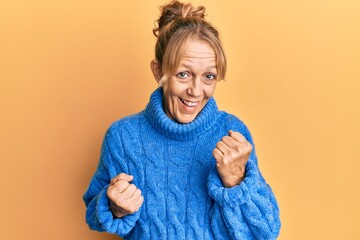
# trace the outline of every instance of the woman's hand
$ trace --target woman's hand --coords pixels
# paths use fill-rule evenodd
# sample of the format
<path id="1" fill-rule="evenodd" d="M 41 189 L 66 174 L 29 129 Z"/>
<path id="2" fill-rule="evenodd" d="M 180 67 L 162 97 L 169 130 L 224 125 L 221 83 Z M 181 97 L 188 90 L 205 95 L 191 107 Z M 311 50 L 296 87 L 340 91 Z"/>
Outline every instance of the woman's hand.
<path id="1" fill-rule="evenodd" d="M 144 199 L 141 194 L 141 190 L 137 188 L 134 184 L 129 184 L 133 180 L 133 176 L 125 174 L 126 173 L 121 173 L 115 177 L 111 180 L 110 185 L 107 191 L 107 195 L 110 201 L 110 207 L 112 214 L 116 217 L 120 218 L 126 215 L 131 214 L 139 210 L 142 204 Z"/>
<path id="2" fill-rule="evenodd" d="M 229 136 L 224 136 L 216 145 L 216 147 L 213 151 L 213 156 L 215 157 L 217 164 L 217 170 L 222 181 L 225 187 L 232 187 L 237 185 L 244 179 L 245 175 L 245 166 L 249 158 L 251 152 L 253 148 L 251 144 L 247 141 L 243 135 L 238 132 L 230 131 L 229 132 Z"/>

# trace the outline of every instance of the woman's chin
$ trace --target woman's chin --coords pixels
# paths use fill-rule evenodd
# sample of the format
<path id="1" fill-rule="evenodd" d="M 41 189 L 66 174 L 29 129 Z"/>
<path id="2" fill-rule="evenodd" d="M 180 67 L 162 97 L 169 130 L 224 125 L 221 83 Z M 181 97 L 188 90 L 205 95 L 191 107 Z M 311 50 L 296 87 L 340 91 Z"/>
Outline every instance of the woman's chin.
<path id="1" fill-rule="evenodd" d="M 194 115 L 184 115 L 176 116 L 174 120 L 179 123 L 184 124 L 186 124 L 192 122 L 196 117 L 195 113 Z"/>

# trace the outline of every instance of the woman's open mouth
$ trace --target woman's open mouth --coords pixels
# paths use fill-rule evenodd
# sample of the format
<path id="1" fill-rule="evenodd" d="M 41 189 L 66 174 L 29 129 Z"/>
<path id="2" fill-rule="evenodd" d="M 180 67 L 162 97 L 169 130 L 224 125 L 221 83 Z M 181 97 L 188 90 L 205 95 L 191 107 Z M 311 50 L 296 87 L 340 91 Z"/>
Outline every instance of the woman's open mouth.
<path id="1" fill-rule="evenodd" d="M 181 102 L 188 107 L 194 107 L 198 105 L 196 104 L 200 103 L 198 101 L 196 102 L 188 101 L 181 98 L 180 97 Z"/>

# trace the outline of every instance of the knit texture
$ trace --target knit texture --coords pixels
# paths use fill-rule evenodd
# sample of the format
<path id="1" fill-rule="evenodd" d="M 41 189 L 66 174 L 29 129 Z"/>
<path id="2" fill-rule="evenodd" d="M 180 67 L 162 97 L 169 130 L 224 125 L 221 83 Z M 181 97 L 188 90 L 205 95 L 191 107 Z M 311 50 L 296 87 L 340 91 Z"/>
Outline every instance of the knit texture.
<path id="1" fill-rule="evenodd" d="M 242 121 L 230 114 L 218 110 L 215 100 L 211 98 L 200 113 L 191 123 L 185 124 L 176 123 L 167 116 L 163 109 L 163 101 L 162 89 L 158 88 L 153 93 L 145 110 L 137 114 L 123 118 L 112 124 L 107 132 L 103 143 L 100 161 L 97 169 L 83 198 L 87 207 L 86 220 L 91 229 L 116 234 L 126 239 L 170 239 L 207 239 L 262 239 L 267 240 L 276 239 L 280 229 L 279 209 L 273 192 L 260 173 L 254 148 L 247 163 L 245 179 L 237 186 L 230 188 L 224 188 L 216 170 L 216 162 L 212 154 L 217 142 L 231 130 L 240 132 L 254 146 L 250 133 Z M 141 190 L 144 197 L 144 203 L 138 212 L 119 218 L 114 218 L 110 210 L 109 201 L 106 192 L 111 179 L 123 172 L 134 176 L 133 183 Z"/>

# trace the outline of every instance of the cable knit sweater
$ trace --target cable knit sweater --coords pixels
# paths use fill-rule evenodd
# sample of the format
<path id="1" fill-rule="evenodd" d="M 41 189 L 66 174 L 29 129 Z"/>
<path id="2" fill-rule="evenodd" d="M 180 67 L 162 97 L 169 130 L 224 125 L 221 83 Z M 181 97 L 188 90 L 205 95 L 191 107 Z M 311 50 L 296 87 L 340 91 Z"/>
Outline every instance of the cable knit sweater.
<path id="1" fill-rule="evenodd" d="M 103 143 L 100 161 L 97 169 L 84 196 L 84 200 L 87 208 L 86 215 L 86 220 L 91 229 L 113 233 L 126 239 L 153 239 L 186 240 L 199 239 L 209 240 L 214 239 L 262 239 L 266 240 L 275 239 L 279 235 L 280 223 L 278 205 L 271 189 L 267 184 L 259 171 L 255 148 L 252 152 L 246 166 L 246 172 L 244 180 L 237 186 L 230 188 L 224 188 L 216 170 L 216 162 L 212 154 L 217 142 L 231 130 L 240 132 L 254 146 L 251 136 L 246 126 L 238 118 L 225 112 L 219 111 L 214 99 L 210 99 L 197 117 L 191 122 L 187 124 L 179 124 L 170 119 L 163 110 L 163 101 L 162 89 L 158 88 L 153 93 L 145 110 L 137 114 L 126 117 L 112 124 L 107 132 Z M 109 201 L 106 192 L 111 179 L 123 172 L 134 176 L 133 183 L 141 190 L 144 197 L 144 203 L 138 212 L 119 218 L 114 218 L 110 210 Z"/>

